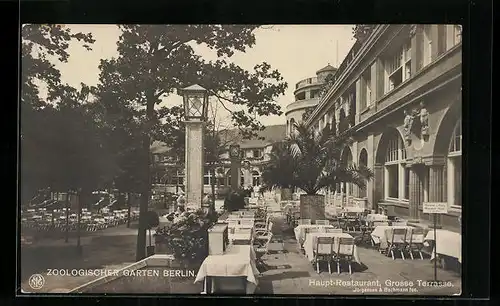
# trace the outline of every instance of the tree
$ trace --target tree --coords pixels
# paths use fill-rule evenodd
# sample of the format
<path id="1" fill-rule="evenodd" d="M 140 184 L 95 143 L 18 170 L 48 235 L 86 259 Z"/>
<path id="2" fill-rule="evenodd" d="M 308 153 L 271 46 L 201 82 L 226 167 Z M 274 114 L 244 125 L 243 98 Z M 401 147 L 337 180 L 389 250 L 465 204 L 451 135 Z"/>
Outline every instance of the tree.
<path id="1" fill-rule="evenodd" d="M 54 66 L 54 61 L 67 62 L 69 55 L 67 51 L 70 42 L 79 41 L 85 49 L 89 49 L 94 41 L 91 34 L 73 33 L 70 29 L 60 25 L 46 25 L 24 24 L 22 28 L 21 56 L 22 62 L 20 108 L 21 123 L 20 132 L 22 153 L 21 157 L 22 189 L 22 202 L 33 195 L 34 191 L 45 187 L 55 180 L 53 170 L 58 164 L 58 147 L 52 144 L 58 140 L 59 126 L 57 126 L 58 110 L 43 97 L 40 90 L 40 86 L 45 87 L 49 97 L 55 98 L 55 91 L 61 91 L 60 71 Z"/>
<path id="2" fill-rule="evenodd" d="M 141 198 L 139 228 L 137 244 L 137 261 L 145 257 L 146 230 L 144 217 L 147 211 L 151 188 L 150 179 L 150 146 L 154 137 L 154 128 L 161 124 L 162 114 L 170 112 L 167 107 L 156 108 L 165 96 L 174 93 L 175 89 L 181 88 L 194 84 L 199 84 L 205 88 L 222 103 L 230 103 L 244 107 L 250 113 L 255 112 L 259 115 L 281 114 L 280 106 L 274 102 L 275 98 L 286 90 L 287 86 L 279 72 L 274 70 L 266 63 L 256 65 L 253 72 L 249 72 L 226 60 L 237 51 L 243 52 L 256 43 L 253 31 L 259 26 L 247 25 L 243 26 L 227 25 L 119 25 L 122 32 L 118 42 L 119 57 L 101 61 L 101 68 L 99 91 L 115 93 L 118 103 L 136 106 L 140 111 L 138 115 L 143 131 L 141 157 Z M 263 129 L 262 125 L 243 110 L 231 111 L 232 122 L 239 127 L 248 127 L 244 133 L 252 135 L 257 131 Z M 220 59 L 208 62 L 194 52 L 193 44 L 203 44 L 216 51 Z"/>
<path id="3" fill-rule="evenodd" d="M 330 127 L 330 133 L 334 136 L 338 135 L 337 134 L 337 123 L 335 113 L 333 113 L 332 116 L 332 121 Z"/>
<path id="4" fill-rule="evenodd" d="M 305 122 L 308 120 L 314 110 L 314 107 L 310 107 L 309 109 L 308 107 L 302 115 L 302 121 Z"/>
<path id="5" fill-rule="evenodd" d="M 349 122 L 350 127 L 354 126 L 355 124 L 355 101 L 356 100 L 352 99 L 349 104 L 348 122 Z"/>
<path id="6" fill-rule="evenodd" d="M 306 125 L 302 123 L 296 126 L 297 133 L 293 135 L 281 145 L 274 153 L 270 163 L 265 170 L 263 176 L 267 186 L 287 187 L 288 186 L 298 187 L 310 195 L 314 195 L 319 191 L 326 188 L 330 188 L 334 189 L 338 183 L 352 183 L 363 189 L 366 185 L 366 181 L 372 178 L 373 174 L 372 171 L 364 166 L 348 165 L 340 162 L 340 154 L 341 150 L 346 144 L 346 138 L 341 136 L 339 137 L 334 136 L 328 126 L 322 131 L 316 134 L 308 129 Z"/>

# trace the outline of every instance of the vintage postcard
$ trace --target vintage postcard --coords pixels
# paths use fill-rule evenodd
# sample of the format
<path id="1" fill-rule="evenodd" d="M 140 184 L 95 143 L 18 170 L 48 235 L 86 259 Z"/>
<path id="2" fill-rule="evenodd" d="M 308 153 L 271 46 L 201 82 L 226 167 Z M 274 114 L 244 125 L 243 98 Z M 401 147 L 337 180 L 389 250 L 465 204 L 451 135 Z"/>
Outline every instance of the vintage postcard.
<path id="1" fill-rule="evenodd" d="M 22 294 L 124 294 L 287 295 L 456 296 L 462 293 L 462 207 L 462 26 L 453 24 L 253 25 L 132 25 L 26 24 L 22 26 L 21 130 L 19 235 Z"/>

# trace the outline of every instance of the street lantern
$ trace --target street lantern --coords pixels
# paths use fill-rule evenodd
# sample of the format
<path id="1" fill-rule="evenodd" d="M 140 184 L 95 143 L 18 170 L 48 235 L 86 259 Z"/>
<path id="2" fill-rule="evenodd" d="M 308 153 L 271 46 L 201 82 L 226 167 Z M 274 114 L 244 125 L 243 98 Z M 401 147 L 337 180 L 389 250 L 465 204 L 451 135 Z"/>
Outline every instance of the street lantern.
<path id="1" fill-rule="evenodd" d="M 185 113 L 185 117 L 186 121 L 190 121 L 195 120 L 204 121 L 207 119 L 208 107 L 208 91 L 204 88 L 199 85 L 195 84 L 179 90 L 179 94 L 183 96 L 183 101 Z"/>

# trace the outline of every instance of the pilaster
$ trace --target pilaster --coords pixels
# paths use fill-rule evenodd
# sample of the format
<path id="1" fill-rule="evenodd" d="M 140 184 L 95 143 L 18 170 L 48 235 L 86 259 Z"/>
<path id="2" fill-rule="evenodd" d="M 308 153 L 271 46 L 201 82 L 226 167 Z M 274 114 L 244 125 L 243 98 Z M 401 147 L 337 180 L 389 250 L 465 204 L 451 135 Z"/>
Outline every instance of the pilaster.
<path id="1" fill-rule="evenodd" d="M 200 121 L 185 121 L 186 131 L 185 141 L 186 143 L 185 162 L 186 160 L 185 171 L 186 197 L 186 208 L 190 208 L 195 210 L 202 207 L 203 189 L 203 176 L 204 160 L 203 147 L 204 139 L 203 135 L 204 129 L 204 123 Z"/>

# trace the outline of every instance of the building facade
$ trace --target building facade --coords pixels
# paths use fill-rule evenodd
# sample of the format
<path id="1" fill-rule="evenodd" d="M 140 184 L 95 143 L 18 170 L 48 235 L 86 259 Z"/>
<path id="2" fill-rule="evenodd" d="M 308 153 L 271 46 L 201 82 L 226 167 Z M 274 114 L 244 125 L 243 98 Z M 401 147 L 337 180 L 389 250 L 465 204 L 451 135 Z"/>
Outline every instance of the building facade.
<path id="1" fill-rule="evenodd" d="M 384 209 L 388 215 L 399 216 L 417 222 L 428 222 L 433 217 L 422 212 L 422 202 L 447 202 L 449 212 L 440 216 L 437 221 L 443 226 L 459 229 L 459 218 L 461 214 L 462 139 L 461 80 L 462 72 L 461 27 L 456 25 L 376 25 L 362 40 L 358 39 L 336 72 L 336 81 L 322 97 L 306 123 L 317 132 L 335 119 L 338 133 L 349 133 L 352 142 L 343 149 L 342 158 L 344 162 L 366 165 L 373 170 L 374 176 L 365 190 L 344 184 L 338 188 L 331 199 L 338 207 L 355 204 L 374 210 Z"/>
<path id="2" fill-rule="evenodd" d="M 287 135 L 290 135 L 295 123 L 302 122 L 305 113 L 314 109 L 317 105 L 323 89 L 328 82 L 334 78 L 337 69 L 328 64 L 327 66 L 321 69 L 316 72 L 316 77 L 311 77 L 300 81 L 296 84 L 294 93 L 295 101 L 287 106 L 285 111 L 286 121 L 286 127 Z"/>
<path id="3" fill-rule="evenodd" d="M 253 187 L 261 185 L 261 176 L 263 168 L 270 159 L 271 150 L 274 143 L 284 140 L 286 136 L 286 125 L 273 125 L 266 128 L 258 133 L 258 138 L 248 140 L 242 138 L 238 130 L 229 130 L 220 132 L 221 142 L 228 145 L 235 144 L 240 145 L 240 158 L 241 162 L 240 173 L 240 187 Z M 151 150 L 153 157 L 153 172 L 152 177 L 153 191 L 156 193 L 162 193 L 166 192 L 177 193 L 180 189 L 184 189 L 184 174 L 183 161 L 177 160 L 172 160 L 168 153 L 168 148 L 164 143 L 158 142 L 154 142 Z M 204 193 L 211 193 L 213 185 L 217 194 L 223 196 L 229 192 L 231 185 L 231 175 L 230 168 L 231 162 L 228 150 L 220 150 L 224 151 L 220 156 L 214 175 L 209 166 L 206 167 L 204 173 Z"/>

